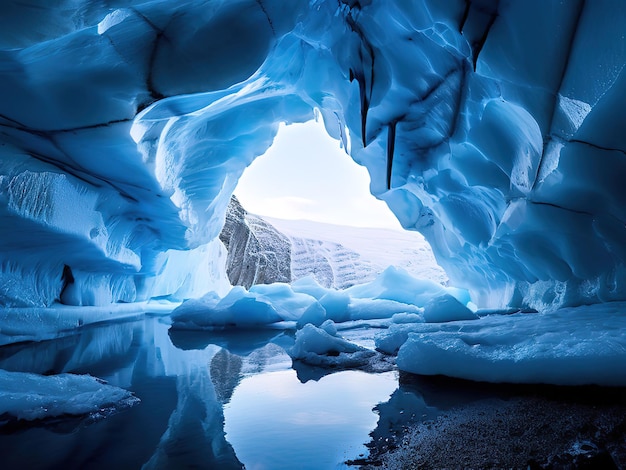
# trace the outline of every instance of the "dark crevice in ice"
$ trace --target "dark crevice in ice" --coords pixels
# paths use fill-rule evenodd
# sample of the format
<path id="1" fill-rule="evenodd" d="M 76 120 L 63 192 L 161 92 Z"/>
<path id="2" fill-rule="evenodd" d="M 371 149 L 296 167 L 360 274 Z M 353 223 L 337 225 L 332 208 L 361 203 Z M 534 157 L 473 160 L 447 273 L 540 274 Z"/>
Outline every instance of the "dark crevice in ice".
<path id="1" fill-rule="evenodd" d="M 101 128 L 109 127 L 113 125 L 132 122 L 134 118 L 127 118 L 125 119 L 119 119 L 113 120 L 103 123 L 96 124 L 65 129 L 61 129 L 49 131 L 31 131 L 36 134 L 40 134 L 43 138 L 47 134 L 55 135 L 56 134 L 76 132 Z"/>
<path id="2" fill-rule="evenodd" d="M 398 120 L 392 120 L 388 126 L 387 149 L 387 171 L 386 175 L 387 189 L 391 189 L 391 180 L 393 160 L 395 147 L 396 129 L 397 124 Z"/>
<path id="3" fill-rule="evenodd" d="M 265 7 L 262 2 L 262 0 L 256 0 L 256 2 L 259 6 L 263 12 L 267 19 L 269 26 L 272 31 L 273 34 L 276 38 L 276 31 L 274 27 L 273 23 Z"/>
<path id="4" fill-rule="evenodd" d="M 460 82 L 455 102 L 453 117 L 453 122 L 450 127 L 449 132 L 449 139 L 453 136 L 458 128 L 461 117 L 461 110 L 464 103 L 466 99 L 467 89 L 466 84 L 467 74 L 470 73 L 468 69 L 469 67 L 469 61 L 462 61 L 461 63 Z M 451 71 L 450 76 L 453 75 Z"/>
<path id="5" fill-rule="evenodd" d="M 568 41 L 569 46 L 566 53 L 558 85 L 556 92 L 552 92 L 554 98 L 550 116 L 548 122 L 548 134 L 545 138 L 543 144 L 543 148 L 537 168 L 534 180 L 531 189 L 535 188 L 539 178 L 543 166 L 545 153 L 549 143 L 554 137 L 552 130 L 558 102 L 558 96 L 561 89 L 567 72 L 569 68 L 569 64 L 572 53 L 573 46 L 585 5 L 585 0 L 580 0 L 577 6 L 577 12 L 569 43 Z"/>
<path id="6" fill-rule="evenodd" d="M 64 129 L 43 130 L 39 129 L 34 129 L 24 125 L 14 120 L 6 118 L 16 124 L 16 126 L 0 123 L 0 127 L 4 127 L 30 133 L 43 138 L 48 138 L 56 134 L 79 132 L 85 130 L 89 130 L 108 127 L 116 124 L 132 122 L 134 118 L 118 119 L 96 124 L 75 127 Z M 0 116 L 1 119 L 5 116 Z"/>
<path id="7" fill-rule="evenodd" d="M 465 7 L 464 11 L 459 27 L 459 33 L 462 33 L 463 29 L 468 18 L 471 6 L 471 1 L 469 0 L 465 0 Z"/>
<path id="8" fill-rule="evenodd" d="M 62 274 L 61 276 L 62 286 L 59 297 L 59 299 L 63 299 L 66 289 L 70 286 L 75 283 L 75 279 L 70 266 L 64 263 Z"/>
<path id="9" fill-rule="evenodd" d="M 593 143 L 576 139 L 572 139 L 567 142 L 579 144 L 586 145 L 599 150 L 608 151 L 612 151 L 619 152 L 625 155 L 626 155 L 626 150 L 621 149 L 617 148 L 604 147 Z"/>
<path id="10" fill-rule="evenodd" d="M 81 174 L 86 173 L 82 170 L 74 168 L 71 166 L 54 159 L 38 153 L 29 150 L 28 155 L 33 158 L 40 161 L 55 167 L 63 172 L 68 174 L 72 176 L 85 183 L 97 188 L 101 188 L 104 186 L 94 181 L 95 177 L 90 178 Z"/>
<path id="11" fill-rule="evenodd" d="M 28 155 L 33 158 L 53 166 L 79 180 L 89 185 L 97 188 L 101 188 L 106 185 L 110 186 L 113 189 L 122 197 L 127 200 L 136 203 L 140 201 L 110 181 L 92 174 L 81 168 L 77 168 L 73 166 L 45 156 L 29 150 Z M 52 139 L 49 141 L 70 160 L 72 159 L 58 148 Z"/>
<path id="12" fill-rule="evenodd" d="M 495 5 L 495 9 L 490 15 L 489 20 L 483 32 L 483 34 L 476 44 L 472 44 L 473 54 L 473 70 L 476 71 L 477 61 L 480 54 L 485 44 L 488 37 L 489 33 L 499 14 L 498 12 L 499 6 L 499 0 L 496 0 Z"/>
<path id="13" fill-rule="evenodd" d="M 154 102 L 165 98 L 166 97 L 155 89 L 153 81 L 153 69 L 159 42 L 163 38 L 165 37 L 164 30 L 159 28 L 143 14 L 135 8 L 131 10 L 140 17 L 155 31 L 156 35 L 154 39 L 153 46 L 149 56 L 146 80 L 146 87 L 151 99 L 138 105 L 137 112 L 138 113 L 149 106 Z"/>
<path id="14" fill-rule="evenodd" d="M 361 130 L 363 147 L 367 146 L 368 142 L 366 130 L 367 128 L 367 117 L 371 101 L 374 84 L 374 67 L 375 57 L 373 48 L 366 38 L 363 32 L 352 15 L 351 10 L 346 16 L 346 21 L 350 28 L 359 38 L 359 42 L 360 46 L 358 52 L 358 63 L 359 69 L 350 69 L 350 81 L 356 79 L 359 85 L 361 112 Z M 365 63 L 365 58 L 369 58 L 370 64 L 369 63 L 370 74 L 369 87 L 366 80 Z"/>
<path id="15" fill-rule="evenodd" d="M 584 215 L 592 217 L 595 215 L 594 214 L 589 212 L 565 207 L 554 203 L 537 201 L 532 200 L 534 201 L 529 200 L 530 203 L 536 205 L 541 205 L 548 206 L 562 210 L 582 215 Z"/>
<path id="16" fill-rule="evenodd" d="M 16 126 L 12 126 L 5 124 L 0 123 L 0 126 L 8 127 L 12 128 L 21 129 L 27 129 L 27 126 L 18 121 L 3 114 L 0 114 L 0 119 L 13 123 Z"/>

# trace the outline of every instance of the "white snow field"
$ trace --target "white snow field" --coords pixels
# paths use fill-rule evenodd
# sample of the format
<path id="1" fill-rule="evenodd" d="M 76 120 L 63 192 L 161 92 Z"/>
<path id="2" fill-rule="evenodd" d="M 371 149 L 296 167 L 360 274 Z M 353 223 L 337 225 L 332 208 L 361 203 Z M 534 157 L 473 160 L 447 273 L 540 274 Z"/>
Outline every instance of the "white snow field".
<path id="1" fill-rule="evenodd" d="M 434 281 L 443 284 L 447 283 L 447 275 L 437 263 L 428 244 L 419 233 L 381 228 L 353 227 L 303 220 L 288 220 L 269 217 L 263 217 L 281 232 L 289 237 L 292 244 L 291 257 L 293 281 L 316 272 L 324 273 L 315 277 L 319 281 L 329 277 L 333 282 L 326 287 L 345 288 L 355 284 L 371 281 L 387 267 L 394 266 L 402 268 L 415 277 Z"/>

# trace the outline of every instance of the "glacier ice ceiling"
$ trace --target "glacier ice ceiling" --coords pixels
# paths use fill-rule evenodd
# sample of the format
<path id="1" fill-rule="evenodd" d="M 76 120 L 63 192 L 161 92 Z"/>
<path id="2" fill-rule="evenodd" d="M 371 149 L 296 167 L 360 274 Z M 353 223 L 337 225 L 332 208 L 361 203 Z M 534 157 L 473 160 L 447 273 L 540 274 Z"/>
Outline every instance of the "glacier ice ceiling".
<path id="1" fill-rule="evenodd" d="M 224 293 L 229 286 L 224 269 L 224 248 L 218 240 L 228 201 L 244 169 L 270 146 L 280 123 L 304 122 L 321 112 L 326 128 L 371 175 L 371 192 L 387 203 L 405 228 L 422 231 L 454 284 L 470 287 L 476 303 L 487 306 L 516 305 L 540 309 L 626 298 L 626 189 L 626 119 L 623 111 L 626 92 L 626 5 L 620 1 L 424 0 L 420 1 L 326 0 L 147 1 L 143 0 L 5 1 L 0 19 L 0 218 L 0 305 L 7 307 L 49 306 L 56 301 L 71 305 L 101 305 L 163 297 L 175 300 L 200 296 L 210 289 Z"/>

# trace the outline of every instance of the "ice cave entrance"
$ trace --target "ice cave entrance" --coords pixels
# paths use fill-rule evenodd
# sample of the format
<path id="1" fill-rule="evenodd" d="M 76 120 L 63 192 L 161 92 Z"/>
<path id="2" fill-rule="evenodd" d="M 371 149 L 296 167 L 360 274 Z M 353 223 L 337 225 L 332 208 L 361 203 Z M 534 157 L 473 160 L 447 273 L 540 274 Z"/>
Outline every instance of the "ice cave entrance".
<path id="1" fill-rule="evenodd" d="M 238 184 L 235 194 L 245 209 L 257 215 L 292 220 L 300 219 L 346 226 L 388 228 L 401 230 L 400 224 L 385 203 L 372 196 L 369 191 L 370 178 L 366 169 L 354 162 L 337 141 L 328 136 L 321 118 L 304 123 L 288 125 L 281 124 L 274 142 L 265 154 L 256 159 L 244 173 Z"/>
<path id="2" fill-rule="evenodd" d="M 346 152 L 338 141 L 328 135 L 320 118 L 303 123 L 287 125 L 281 124 L 273 145 L 247 168 L 241 178 L 234 194 L 248 212 L 262 217 L 291 239 L 293 244 L 324 259 L 324 264 L 331 267 L 336 282 L 325 284 L 321 276 L 313 276 L 327 287 L 342 288 L 371 280 L 389 266 L 400 267 L 416 277 L 446 284 L 447 276 L 435 259 L 429 244 L 420 233 L 404 230 L 395 216 L 383 201 L 376 199 L 369 191 L 370 177 L 366 168 L 357 164 Z M 294 256 L 292 260 L 292 281 L 313 273 L 310 258 Z M 345 261 L 348 257 L 353 259 L 345 266 Z"/>

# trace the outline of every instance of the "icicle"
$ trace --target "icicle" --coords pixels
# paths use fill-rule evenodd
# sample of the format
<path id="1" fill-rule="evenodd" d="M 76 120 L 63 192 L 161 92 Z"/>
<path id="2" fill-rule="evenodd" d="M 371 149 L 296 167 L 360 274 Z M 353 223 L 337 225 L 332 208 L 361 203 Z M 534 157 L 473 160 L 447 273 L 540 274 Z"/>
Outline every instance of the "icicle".
<path id="1" fill-rule="evenodd" d="M 396 127 L 398 121 L 394 120 L 389 123 L 388 128 L 387 153 L 387 175 L 386 173 L 387 181 L 387 189 L 391 189 L 391 180 L 393 160 L 395 148 Z"/>

